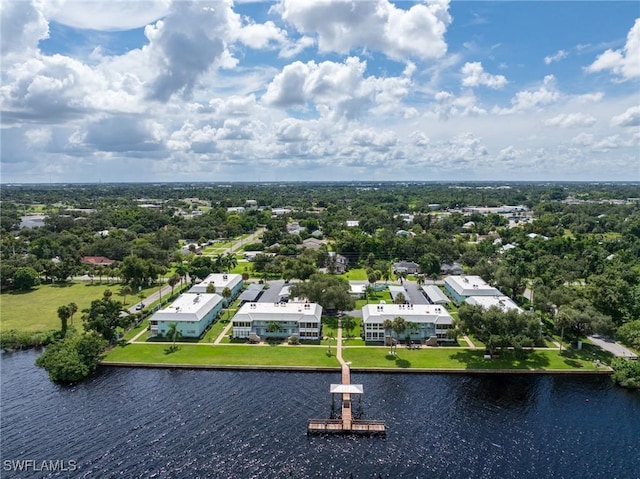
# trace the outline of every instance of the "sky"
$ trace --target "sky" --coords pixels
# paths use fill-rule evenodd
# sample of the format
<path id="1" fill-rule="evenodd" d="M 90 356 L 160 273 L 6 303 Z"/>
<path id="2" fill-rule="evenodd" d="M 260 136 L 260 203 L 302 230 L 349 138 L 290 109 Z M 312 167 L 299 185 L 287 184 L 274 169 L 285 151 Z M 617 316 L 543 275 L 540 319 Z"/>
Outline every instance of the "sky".
<path id="1" fill-rule="evenodd" d="M 1 0 L 0 138 L 0 183 L 358 181 L 640 181 L 640 1 L 497 1 L 281 0 L 272 2 L 159 0 Z"/>

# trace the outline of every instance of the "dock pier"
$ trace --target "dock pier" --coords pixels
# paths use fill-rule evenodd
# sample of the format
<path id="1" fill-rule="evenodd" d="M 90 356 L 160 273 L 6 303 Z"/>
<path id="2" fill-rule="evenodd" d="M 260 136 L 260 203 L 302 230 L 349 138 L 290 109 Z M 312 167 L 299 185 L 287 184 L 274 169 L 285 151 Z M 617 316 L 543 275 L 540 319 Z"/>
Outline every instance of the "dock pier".
<path id="1" fill-rule="evenodd" d="M 363 384 L 351 384 L 350 375 L 350 363 L 343 360 L 342 353 L 342 318 L 338 316 L 338 327 L 336 356 L 341 365 L 341 384 L 331 384 L 330 391 L 332 400 L 331 405 L 332 417 L 328 419 L 308 419 L 308 434 L 319 433 L 360 434 L 386 434 L 386 425 L 384 421 L 358 418 L 353 412 L 352 396 L 357 396 L 360 402 L 363 391 Z M 337 395 L 341 399 L 340 416 L 335 418 L 335 399 Z"/>

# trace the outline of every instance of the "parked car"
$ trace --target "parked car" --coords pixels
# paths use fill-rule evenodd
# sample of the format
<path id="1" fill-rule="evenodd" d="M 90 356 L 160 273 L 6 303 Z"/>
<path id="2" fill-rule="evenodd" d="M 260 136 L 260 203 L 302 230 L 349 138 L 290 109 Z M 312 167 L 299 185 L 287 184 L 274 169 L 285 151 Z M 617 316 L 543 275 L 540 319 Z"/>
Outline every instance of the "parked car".
<path id="1" fill-rule="evenodd" d="M 142 310 L 145 306 L 145 304 L 143 303 L 141 303 L 137 305 L 135 309 L 139 311 L 140 310 Z"/>

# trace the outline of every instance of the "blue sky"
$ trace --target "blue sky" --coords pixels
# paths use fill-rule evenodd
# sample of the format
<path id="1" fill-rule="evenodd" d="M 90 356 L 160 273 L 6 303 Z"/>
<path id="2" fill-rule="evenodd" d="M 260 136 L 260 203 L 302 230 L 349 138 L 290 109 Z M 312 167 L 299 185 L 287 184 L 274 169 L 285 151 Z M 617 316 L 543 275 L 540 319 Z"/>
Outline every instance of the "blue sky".
<path id="1" fill-rule="evenodd" d="M 94 0 L 50 3 L 4 0 L 2 6 L 1 183 L 34 182 L 351 180 L 640 180 L 640 4 L 636 2 L 506 2 L 462 1 L 390 2 L 386 0 L 283 0 L 276 2 L 208 2 L 159 0 L 119 2 Z"/>

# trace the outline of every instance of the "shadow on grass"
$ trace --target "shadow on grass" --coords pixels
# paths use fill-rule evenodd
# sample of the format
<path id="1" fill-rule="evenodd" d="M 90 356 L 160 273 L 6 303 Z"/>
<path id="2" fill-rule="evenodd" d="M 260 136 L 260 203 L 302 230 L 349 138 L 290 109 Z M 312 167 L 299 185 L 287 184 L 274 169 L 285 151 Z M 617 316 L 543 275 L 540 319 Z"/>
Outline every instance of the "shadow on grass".
<path id="1" fill-rule="evenodd" d="M 411 362 L 405 359 L 396 358 L 396 365 L 401 368 L 407 368 L 411 367 Z"/>
<path id="2" fill-rule="evenodd" d="M 465 365 L 467 369 L 542 369 L 550 365 L 549 359 L 545 356 L 534 351 L 526 352 L 524 358 L 516 358 L 512 351 L 500 351 L 500 358 L 484 359 L 484 351 L 477 351 L 468 350 L 464 351 L 459 351 L 449 356 L 454 360 Z"/>
<path id="3" fill-rule="evenodd" d="M 170 346 L 164 349 L 164 353 L 165 355 L 169 355 L 179 350 L 179 348 L 176 344 L 176 346 Z"/>

